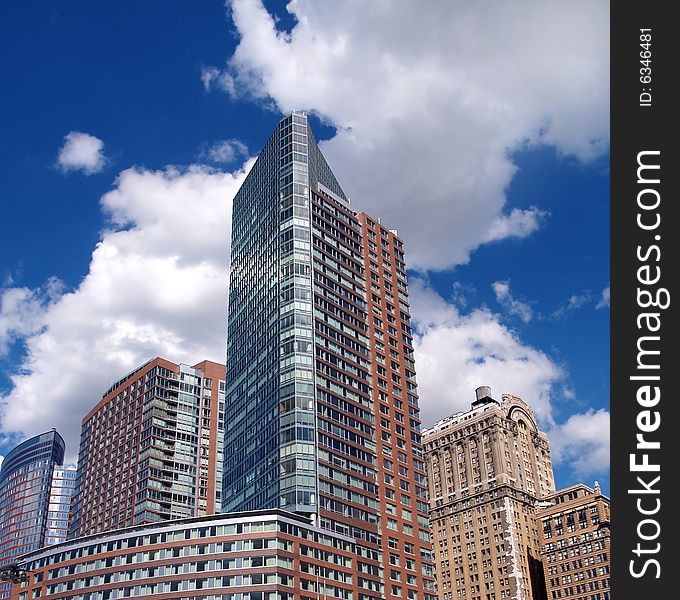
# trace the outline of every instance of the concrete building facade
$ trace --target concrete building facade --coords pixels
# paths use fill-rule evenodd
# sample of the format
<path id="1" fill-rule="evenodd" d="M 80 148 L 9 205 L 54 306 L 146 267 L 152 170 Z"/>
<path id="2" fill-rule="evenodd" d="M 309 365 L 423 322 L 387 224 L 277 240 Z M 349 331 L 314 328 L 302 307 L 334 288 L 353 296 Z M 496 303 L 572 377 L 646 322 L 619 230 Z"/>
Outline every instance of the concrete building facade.
<path id="1" fill-rule="evenodd" d="M 190 367 L 156 357 L 114 383 L 101 400 L 83 419 L 78 462 L 78 472 L 69 528 L 70 538 L 146 523 L 207 515 L 220 511 L 225 366 L 207 360 Z"/>
<path id="2" fill-rule="evenodd" d="M 567 598 L 575 600 L 610 600 L 610 499 L 602 494 L 597 482 L 593 488 L 580 484 L 558 491 L 546 497 L 537 512 L 547 590 L 549 600 Z"/>
<path id="3" fill-rule="evenodd" d="M 540 557 L 541 543 L 535 515 L 538 500 L 556 490 L 547 436 L 538 430 L 531 408 L 522 399 L 504 394 L 500 402 L 493 400 L 489 387 L 479 387 L 470 412 L 456 414 L 439 422 L 424 432 L 430 491 L 430 519 L 433 537 L 439 600 L 497 600 L 509 598 L 516 600 L 541 599 L 545 597 L 545 585 Z"/>

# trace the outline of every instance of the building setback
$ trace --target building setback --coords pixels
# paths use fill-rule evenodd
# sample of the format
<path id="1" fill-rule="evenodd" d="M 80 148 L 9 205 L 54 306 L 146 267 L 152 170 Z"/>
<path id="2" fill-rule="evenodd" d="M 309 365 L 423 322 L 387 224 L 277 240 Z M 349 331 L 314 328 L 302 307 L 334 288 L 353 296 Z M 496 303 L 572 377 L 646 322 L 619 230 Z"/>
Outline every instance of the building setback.
<path id="1" fill-rule="evenodd" d="M 357 552 L 355 539 L 314 526 L 309 518 L 280 511 L 256 511 L 175 520 L 82 537 L 31 553 L 23 558 L 23 566 L 29 574 L 28 581 L 13 585 L 12 600 L 47 598 L 54 600 L 116 600 L 121 598 L 138 597 L 155 600 L 316 600 L 320 598 L 353 600 L 357 569 Z"/>
<path id="2" fill-rule="evenodd" d="M 322 528 L 356 539 L 355 600 L 397 597 L 412 600 L 432 597 L 431 546 L 424 503 L 427 493 L 421 441 L 402 240 L 365 215 L 355 213 L 315 141 L 305 114 L 296 112 L 280 121 L 235 198 L 233 206 L 229 306 L 223 511 L 279 508 L 313 516 Z"/>
<path id="3" fill-rule="evenodd" d="M 600 487 L 596 482 L 594 490 L 581 484 L 558 491 L 546 497 L 537 513 L 537 518 L 541 535 L 542 552 L 548 595 L 549 599 L 569 598 L 575 600 L 610 600 L 610 499 L 602 494 Z"/>
<path id="4" fill-rule="evenodd" d="M 507 598 L 515 600 L 541 599 L 545 597 L 545 585 L 540 557 L 541 542 L 535 515 L 538 500 L 553 492 L 555 488 L 547 436 L 538 430 L 531 409 L 519 398 L 504 394 L 500 403 L 491 397 L 491 389 L 485 386 L 478 388 L 470 412 L 456 414 L 439 422 L 424 432 L 430 491 L 430 519 L 433 536 L 439 599 L 496 600 Z"/>
<path id="5" fill-rule="evenodd" d="M 24 441 L 7 454 L 0 470 L 0 568 L 15 563 L 19 556 L 47 545 L 65 541 L 69 515 L 70 502 L 75 482 L 75 470 L 64 466 L 65 441 L 55 429 Z M 3 583 L 0 587 L 0 598 L 9 597 L 9 585 Z"/>
<path id="6" fill-rule="evenodd" d="M 221 509 L 221 461 L 223 426 L 224 365 L 206 361 L 190 366 L 155 357 L 115 383 L 83 420 L 78 463 L 77 486 L 73 501 L 69 533 L 70 538 L 148 523 L 213 514 Z"/>

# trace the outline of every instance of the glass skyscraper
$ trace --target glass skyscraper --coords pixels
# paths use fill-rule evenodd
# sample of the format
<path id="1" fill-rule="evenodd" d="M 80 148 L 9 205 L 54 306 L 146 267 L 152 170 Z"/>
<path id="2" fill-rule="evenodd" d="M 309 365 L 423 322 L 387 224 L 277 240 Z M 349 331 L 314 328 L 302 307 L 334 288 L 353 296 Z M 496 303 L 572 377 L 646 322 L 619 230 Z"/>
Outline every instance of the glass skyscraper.
<path id="1" fill-rule="evenodd" d="M 56 429 L 23 441 L 7 454 L 0 470 L 0 567 L 14 563 L 19 556 L 47 545 L 65 541 L 68 521 L 70 501 L 75 483 L 75 469 L 62 467 L 65 453 L 65 442 Z M 9 597 L 9 586 L 4 584 L 0 586 L 0 598 Z"/>
<path id="2" fill-rule="evenodd" d="M 344 199 L 344 195 L 317 147 L 304 115 L 295 113 L 279 123 L 234 200 L 227 354 L 227 393 L 225 421 L 228 425 L 225 450 L 225 481 L 228 487 L 223 506 L 225 511 L 283 507 L 295 512 L 318 512 L 316 467 L 316 427 L 314 377 L 311 222 L 310 181 L 316 187 L 319 182 Z M 362 280 L 354 284 L 363 287 Z"/>
<path id="3" fill-rule="evenodd" d="M 348 200 L 317 145 L 305 114 L 295 111 L 278 124 L 234 200 L 233 213 L 226 375 L 223 511 L 278 509 L 309 515 L 321 527 L 357 540 L 355 597 L 364 600 L 385 597 L 420 599 L 432 596 L 431 548 L 427 518 L 427 488 L 422 447 L 402 240 L 368 216 L 351 210 Z"/>

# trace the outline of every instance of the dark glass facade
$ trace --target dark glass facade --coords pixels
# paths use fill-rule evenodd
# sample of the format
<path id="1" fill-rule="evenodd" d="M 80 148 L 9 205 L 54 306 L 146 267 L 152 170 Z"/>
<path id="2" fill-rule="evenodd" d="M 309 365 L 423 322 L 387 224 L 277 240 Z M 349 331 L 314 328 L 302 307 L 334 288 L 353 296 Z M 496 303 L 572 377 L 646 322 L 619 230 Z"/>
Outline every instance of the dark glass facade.
<path id="1" fill-rule="evenodd" d="M 233 207 L 227 362 L 226 424 L 224 476 L 224 511 L 282 507 L 292 511 L 314 513 L 318 510 L 316 460 L 312 276 L 310 185 L 319 182 L 343 197 L 343 193 L 318 148 L 304 114 L 294 113 L 279 123 L 235 198 Z"/>

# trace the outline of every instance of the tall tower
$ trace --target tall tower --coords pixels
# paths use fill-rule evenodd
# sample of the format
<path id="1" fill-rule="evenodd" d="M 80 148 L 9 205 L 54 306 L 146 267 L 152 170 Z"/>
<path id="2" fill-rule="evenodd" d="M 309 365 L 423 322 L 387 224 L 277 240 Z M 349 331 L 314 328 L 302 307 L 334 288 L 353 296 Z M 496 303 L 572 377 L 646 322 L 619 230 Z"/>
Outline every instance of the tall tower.
<path id="1" fill-rule="evenodd" d="M 430 522 L 432 527 L 439 597 L 443 600 L 464 597 L 468 600 L 480 600 L 508 598 L 515 600 L 544 599 L 545 585 L 540 557 L 541 545 L 536 516 L 539 500 L 555 491 L 547 434 L 539 431 L 529 406 L 519 398 L 504 394 L 500 403 L 492 398 L 490 387 L 478 387 L 470 412 L 456 414 L 438 422 L 424 433 L 430 489 Z"/>
<path id="2" fill-rule="evenodd" d="M 24 441 L 7 454 L 0 470 L 0 567 L 10 564 L 23 554 L 65 540 L 71 494 L 75 483 L 75 469 L 64 467 L 65 441 L 55 429 Z M 0 598 L 9 597 L 8 587 L 3 584 L 0 588 Z"/>
<path id="3" fill-rule="evenodd" d="M 156 357 L 115 382 L 83 420 L 78 462 L 77 488 L 73 499 L 69 531 L 71 538 L 147 523 L 153 523 L 172 519 L 210 515 L 221 510 L 221 462 L 223 427 L 224 366 L 207 360 L 190 367 Z"/>
<path id="4" fill-rule="evenodd" d="M 376 235 L 392 249 L 391 257 L 377 261 L 378 279 L 369 281 L 372 260 L 367 231 L 375 229 L 375 221 L 355 212 L 317 146 L 305 113 L 295 112 L 280 121 L 235 198 L 233 207 L 227 360 L 223 511 L 281 508 L 310 516 L 324 528 L 355 538 L 358 548 L 355 598 L 368 599 L 384 597 L 424 598 L 431 587 L 431 547 L 423 501 L 427 494 L 420 433 L 408 315 L 408 294 L 400 239 L 380 226 Z M 381 326 L 379 340 L 372 316 L 382 313 L 387 327 L 386 293 L 391 297 L 394 336 Z M 381 384 L 378 355 L 396 377 L 404 377 L 402 385 Z M 379 434 L 394 437 L 384 438 L 379 450 Z"/>

